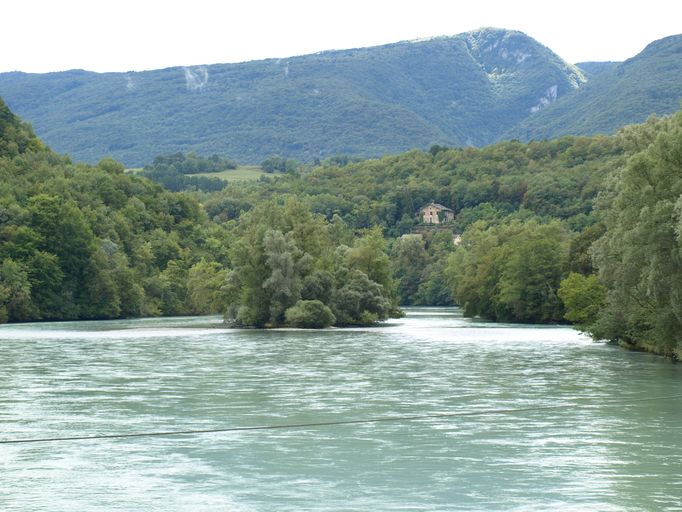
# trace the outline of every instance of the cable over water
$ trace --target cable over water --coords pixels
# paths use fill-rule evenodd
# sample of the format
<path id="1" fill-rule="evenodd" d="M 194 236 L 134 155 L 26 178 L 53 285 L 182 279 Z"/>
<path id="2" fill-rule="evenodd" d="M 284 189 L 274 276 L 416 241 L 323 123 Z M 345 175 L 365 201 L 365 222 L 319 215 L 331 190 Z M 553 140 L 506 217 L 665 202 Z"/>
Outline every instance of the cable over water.
<path id="1" fill-rule="evenodd" d="M 576 409 L 588 406 L 610 407 L 631 405 L 644 402 L 649 402 L 682 398 L 682 394 L 622 400 L 613 400 L 600 403 L 588 402 L 577 402 L 546 406 L 533 406 L 514 408 L 491 409 L 417 415 L 403 415 L 358 419 L 281 424 L 183 430 L 91 435 L 37 438 L 0 440 L 0 444 L 45 443 L 90 440 L 104 440 L 149 437 L 164 437 L 186 435 L 196 435 L 233 432 L 297 429 L 392 422 L 408 422 L 422 420 L 508 414 L 549 410 Z"/>

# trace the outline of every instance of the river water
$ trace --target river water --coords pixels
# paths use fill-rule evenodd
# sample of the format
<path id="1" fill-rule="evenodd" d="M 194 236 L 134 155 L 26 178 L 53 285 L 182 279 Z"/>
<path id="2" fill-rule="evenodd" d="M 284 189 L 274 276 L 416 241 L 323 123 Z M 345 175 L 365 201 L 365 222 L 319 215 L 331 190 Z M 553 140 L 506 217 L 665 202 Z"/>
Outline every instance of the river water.
<path id="1" fill-rule="evenodd" d="M 305 427 L 126 438 L 0 443 L 0 510 L 7 511 L 400 511 L 579 511 L 682 511 L 682 398 L 650 399 L 682 394 L 682 366 L 661 358 L 596 343 L 569 328 L 490 324 L 465 319 L 454 309 L 411 309 L 406 317 L 377 328 L 315 330 L 223 330 L 218 317 L 8 325 L 0 327 L 0 441 L 213 429 L 421 416 L 428 418 Z"/>

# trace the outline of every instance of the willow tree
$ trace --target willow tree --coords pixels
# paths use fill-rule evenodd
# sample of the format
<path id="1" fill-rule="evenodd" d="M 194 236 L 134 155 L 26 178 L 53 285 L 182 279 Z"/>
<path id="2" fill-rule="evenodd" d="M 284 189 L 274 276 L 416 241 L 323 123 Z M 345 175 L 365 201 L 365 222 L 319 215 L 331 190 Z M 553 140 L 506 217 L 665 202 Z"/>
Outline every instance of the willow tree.
<path id="1" fill-rule="evenodd" d="M 399 314 L 389 259 L 385 252 L 385 242 L 379 229 L 367 230 L 351 247 L 336 244 L 341 226 L 330 223 L 322 216 L 313 214 L 300 200 L 290 197 L 281 204 L 276 201 L 267 202 L 242 215 L 236 231 L 236 240 L 231 249 L 231 259 L 234 266 L 229 285 L 234 292 L 225 316 L 229 323 L 259 327 L 289 325 L 308 327 L 325 325 L 331 322 L 341 325 L 369 324 Z"/>
<path id="2" fill-rule="evenodd" d="M 605 235 L 594 244 L 593 253 L 601 280 L 608 288 L 606 303 L 593 329 L 597 336 L 676 357 L 682 356 L 682 218 L 682 112 L 668 119 L 627 129 L 628 140 L 640 140 L 641 150 L 634 154 L 623 169 L 611 177 L 610 186 L 601 201 L 604 219 L 607 230 Z"/>

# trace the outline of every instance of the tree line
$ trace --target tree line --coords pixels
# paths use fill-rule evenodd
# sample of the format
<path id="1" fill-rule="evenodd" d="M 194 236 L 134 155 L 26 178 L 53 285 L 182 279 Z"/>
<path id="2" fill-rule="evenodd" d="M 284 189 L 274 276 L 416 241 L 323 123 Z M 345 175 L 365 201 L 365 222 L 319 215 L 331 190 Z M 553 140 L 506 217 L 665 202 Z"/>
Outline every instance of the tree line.
<path id="1" fill-rule="evenodd" d="M 364 161 L 341 157 L 271 179 L 225 186 L 221 191 L 173 193 L 141 177 L 125 174 L 121 165 L 107 158 L 95 166 L 77 164 L 48 150 L 2 103 L 0 115 L 0 320 L 10 321 L 220 313 L 234 326 L 311 326 L 368 324 L 401 314 L 397 305 L 460 305 L 466 315 L 511 322 L 572 322 L 597 337 L 679 358 L 680 286 L 679 281 L 682 185 L 682 113 L 623 128 L 616 136 L 572 137 L 522 144 L 513 140 L 480 149 L 441 147 Z M 450 206 L 457 214 L 450 231 L 421 226 L 414 212 L 431 200 Z"/>
<path id="2" fill-rule="evenodd" d="M 244 213 L 239 222 L 216 222 L 209 219 L 197 199 L 188 194 L 170 192 L 143 177 L 125 173 L 122 165 L 108 158 L 95 166 L 76 164 L 46 148 L 25 125 L 0 102 L 0 321 L 95 319 L 163 315 L 222 313 L 235 325 L 271 326 L 286 325 L 314 326 L 368 324 L 399 314 L 389 261 L 380 229 L 370 230 L 359 236 L 341 222 L 330 222 L 293 197 L 281 196 Z"/>

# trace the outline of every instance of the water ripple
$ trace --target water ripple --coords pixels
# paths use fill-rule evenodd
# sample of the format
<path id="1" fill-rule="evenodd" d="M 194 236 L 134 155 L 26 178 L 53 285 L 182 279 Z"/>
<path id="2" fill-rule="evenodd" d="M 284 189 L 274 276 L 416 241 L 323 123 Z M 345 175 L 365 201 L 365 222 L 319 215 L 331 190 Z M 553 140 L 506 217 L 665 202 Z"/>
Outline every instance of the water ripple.
<path id="1" fill-rule="evenodd" d="M 682 408 L 679 401 L 644 402 L 615 407 L 608 402 L 682 393 L 682 368 L 663 359 L 595 343 L 569 328 L 487 324 L 463 319 L 456 310 L 425 308 L 410 310 L 407 318 L 376 328 L 260 331 L 223 329 L 219 318 L 148 319 L 132 321 L 13 325 L 0 327 L 3 370 L 0 376 L 0 439 L 6 439 L 249 426 L 566 405 L 562 408 L 499 414 L 257 432 L 234 432 L 187 436 L 0 446 L 0 509 L 9 511 L 144 510 L 182 511 L 191 510 L 267 511 L 411 510 L 609 511 L 682 510 L 681 443 Z"/>

